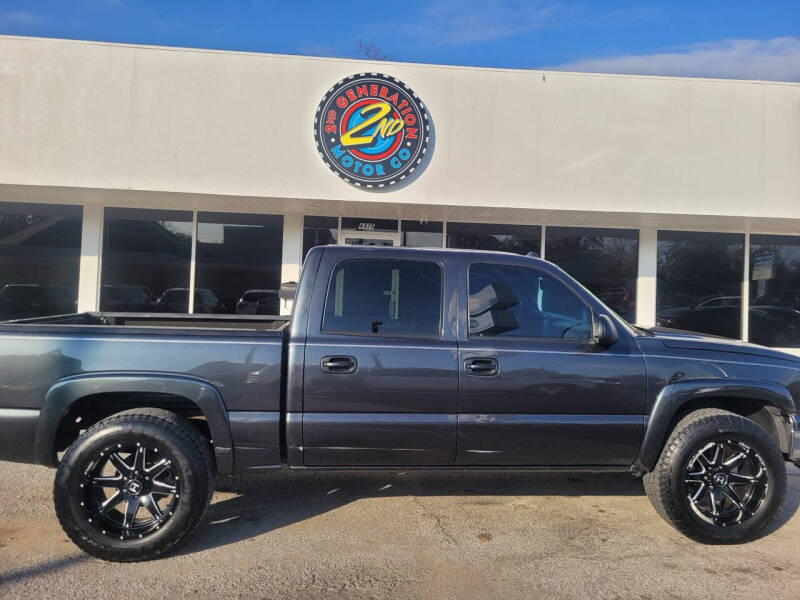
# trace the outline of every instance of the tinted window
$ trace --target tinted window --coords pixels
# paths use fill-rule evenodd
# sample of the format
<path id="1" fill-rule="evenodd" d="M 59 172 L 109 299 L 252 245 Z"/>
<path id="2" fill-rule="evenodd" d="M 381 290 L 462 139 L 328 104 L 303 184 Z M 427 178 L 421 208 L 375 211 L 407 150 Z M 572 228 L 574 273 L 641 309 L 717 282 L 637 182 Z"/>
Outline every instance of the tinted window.
<path id="1" fill-rule="evenodd" d="M 23 318 L 75 312 L 77 307 L 77 293 L 82 221 L 82 209 L 78 206 L 0 203 L 0 320 Z"/>
<path id="2" fill-rule="evenodd" d="M 638 270 L 638 230 L 559 227 L 548 226 L 546 230 L 546 259 L 558 265 L 594 293 L 607 305 L 628 321 L 634 322 L 636 317 L 636 285 Z"/>
<path id="3" fill-rule="evenodd" d="M 570 339 L 587 339 L 591 337 L 591 314 L 589 309 L 576 295 L 557 279 L 541 271 L 527 267 L 480 263 L 469 266 L 469 332 L 472 337 L 492 336 Z"/>
<path id="4" fill-rule="evenodd" d="M 336 244 L 338 239 L 338 217 L 331 217 L 305 216 L 304 221 L 303 244 L 303 260 L 310 249 L 316 246 L 332 244 Z"/>
<path id="5" fill-rule="evenodd" d="M 658 231 L 657 296 L 657 325 L 700 332 L 739 339 L 741 333 L 741 284 L 743 272 L 744 236 L 740 234 L 668 231 Z"/>
<path id="6" fill-rule="evenodd" d="M 541 226 L 536 226 L 470 223 L 447 222 L 447 247 L 472 249 L 506 251 L 521 254 L 533 252 L 539 255 L 541 251 Z"/>
<path id="7" fill-rule="evenodd" d="M 402 239 L 401 245 L 408 247 L 435 248 L 441 248 L 443 243 L 443 223 L 439 221 L 427 222 L 423 222 L 412 220 L 405 220 L 401 221 Z"/>
<path id="8" fill-rule="evenodd" d="M 282 263 L 283 217 L 274 215 L 255 215 L 224 213 L 208 213 L 200 212 L 198 216 L 196 259 L 196 270 L 195 313 L 236 313 L 241 311 L 237 306 L 238 301 L 250 290 L 279 289 Z M 269 308 L 272 314 L 278 314 L 280 310 L 278 299 L 274 299 Z"/>
<path id="9" fill-rule="evenodd" d="M 113 208 L 106 208 L 103 238 L 102 281 L 100 305 L 103 311 L 142 312 L 188 312 L 188 292 L 192 236 L 192 214 L 188 211 L 171 211 Z"/>
<path id="10" fill-rule="evenodd" d="M 332 274 L 327 295 L 323 328 L 330 331 L 365 334 L 423 335 L 436 336 L 440 335 L 442 280 L 442 273 L 439 264 L 423 261 L 351 259 L 339 262 Z"/>
<path id="11" fill-rule="evenodd" d="M 779 347 L 800 347 L 800 236 L 753 235 L 751 236 L 750 253 L 750 293 L 751 299 L 749 317 L 749 340 L 761 344 Z"/>

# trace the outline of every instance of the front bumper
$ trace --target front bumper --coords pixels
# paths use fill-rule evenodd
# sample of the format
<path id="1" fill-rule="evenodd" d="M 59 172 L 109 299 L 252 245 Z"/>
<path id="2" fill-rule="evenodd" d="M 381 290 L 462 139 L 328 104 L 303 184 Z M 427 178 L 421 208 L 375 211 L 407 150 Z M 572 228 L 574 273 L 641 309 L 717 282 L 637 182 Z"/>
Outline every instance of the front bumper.
<path id="1" fill-rule="evenodd" d="M 796 413 L 790 417 L 791 427 L 791 431 L 789 453 L 789 460 L 796 463 L 800 467 L 800 413 Z"/>

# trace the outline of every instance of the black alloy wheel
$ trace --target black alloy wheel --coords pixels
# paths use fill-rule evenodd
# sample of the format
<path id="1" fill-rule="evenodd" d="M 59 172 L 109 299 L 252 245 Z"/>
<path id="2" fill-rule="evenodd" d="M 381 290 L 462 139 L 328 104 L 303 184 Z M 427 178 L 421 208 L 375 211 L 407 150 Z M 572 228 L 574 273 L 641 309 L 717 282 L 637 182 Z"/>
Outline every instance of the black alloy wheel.
<path id="1" fill-rule="evenodd" d="M 142 538 L 158 530 L 173 514 L 180 496 L 180 478 L 166 449 L 137 443 L 118 444 L 103 449 L 95 460 L 86 467 L 83 488 L 83 501 L 87 522 L 92 523 L 105 535 L 117 537 L 121 540 L 128 538 Z"/>
<path id="2" fill-rule="evenodd" d="M 674 427 L 653 470 L 643 476 L 645 491 L 658 514 L 682 533 L 699 542 L 711 544 L 743 543 L 758 538 L 774 522 L 784 502 L 786 491 L 786 467 L 783 455 L 768 432 L 748 418 L 719 409 L 699 409 L 684 416 Z"/>
<path id="3" fill-rule="evenodd" d="M 125 562 L 151 559 L 171 549 L 194 530 L 202 518 L 213 494 L 214 463 L 209 441 L 186 420 L 173 413 L 159 409 L 144 408 L 119 413 L 97 423 L 84 432 L 66 451 L 59 464 L 54 485 L 54 500 L 56 513 L 63 528 L 73 542 L 88 553 L 106 560 Z"/>
<path id="4" fill-rule="evenodd" d="M 751 518 L 758 511 L 768 492 L 769 479 L 764 460 L 754 449 L 741 441 L 727 440 L 708 443 L 691 458 L 686 470 L 685 482 L 687 489 L 687 496 L 692 508 L 699 517 L 711 524 L 723 527 L 736 526 Z"/>

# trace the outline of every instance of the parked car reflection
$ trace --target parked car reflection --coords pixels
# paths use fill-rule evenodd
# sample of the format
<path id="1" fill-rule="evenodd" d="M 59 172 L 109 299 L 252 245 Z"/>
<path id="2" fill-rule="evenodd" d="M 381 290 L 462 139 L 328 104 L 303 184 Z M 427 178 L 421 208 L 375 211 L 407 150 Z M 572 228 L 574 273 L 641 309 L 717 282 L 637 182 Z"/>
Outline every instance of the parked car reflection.
<path id="1" fill-rule="evenodd" d="M 244 292 L 242 296 L 237 303 L 235 310 L 237 314 L 254 314 L 275 315 L 280 313 L 280 299 L 278 290 L 268 289 L 252 289 Z"/>
<path id="2" fill-rule="evenodd" d="M 74 313 L 77 309 L 77 289 L 73 286 L 57 284 L 6 284 L 0 290 L 0 320 L 16 319 L 49 315 Z"/>
<path id="3" fill-rule="evenodd" d="M 772 291 L 756 298 L 751 302 L 751 306 L 778 306 L 791 308 L 800 311 L 800 290 L 793 289 L 789 290 Z"/>
<path id="4" fill-rule="evenodd" d="M 153 295 L 149 287 L 143 286 L 120 284 L 113 284 L 102 285 L 100 309 L 104 311 L 121 312 L 135 312 L 142 311 L 147 304 L 153 302 Z"/>
<path id="5" fill-rule="evenodd" d="M 741 296 L 717 296 L 705 300 L 693 306 L 671 307 L 660 311 L 657 315 L 656 322 L 658 326 L 699 332 L 731 338 L 740 338 L 741 306 Z M 781 347 L 790 345 L 800 334 L 800 310 L 790 305 L 781 305 L 767 304 L 768 300 L 756 299 L 751 304 L 749 311 L 750 332 L 749 341 L 759 344 Z"/>
<path id="6" fill-rule="evenodd" d="M 158 298 L 153 301 L 146 304 L 144 308 L 145 312 L 184 313 L 188 311 L 188 304 L 189 292 L 188 288 L 169 288 L 162 293 Z M 216 294 L 212 290 L 204 288 L 197 288 L 194 293 L 194 313 L 219 313 L 224 311 L 224 304 Z"/>

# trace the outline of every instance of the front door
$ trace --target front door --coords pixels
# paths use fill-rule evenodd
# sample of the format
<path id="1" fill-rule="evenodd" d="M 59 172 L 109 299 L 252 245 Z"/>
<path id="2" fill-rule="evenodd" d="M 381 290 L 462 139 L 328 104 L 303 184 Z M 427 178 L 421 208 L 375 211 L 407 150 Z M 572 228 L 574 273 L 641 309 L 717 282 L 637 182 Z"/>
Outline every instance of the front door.
<path id="1" fill-rule="evenodd" d="M 633 462 L 643 433 L 645 398 L 645 372 L 643 359 L 630 334 L 621 331 L 618 343 L 603 349 L 592 341 L 593 308 L 582 299 L 573 282 L 554 270 L 533 266 L 464 258 L 461 266 L 462 305 L 468 304 L 459 344 L 460 390 L 457 464 L 466 465 L 625 465 Z"/>
<path id="2" fill-rule="evenodd" d="M 322 258 L 319 273 L 330 273 L 330 279 L 315 281 L 305 354 L 303 404 L 303 461 L 306 466 L 402 466 L 453 465 L 455 460 L 458 386 L 457 345 L 453 327 L 444 327 L 445 312 L 455 311 L 443 299 L 455 293 L 455 275 L 446 277 L 443 263 L 376 249 L 368 254 L 327 250 Z"/>

